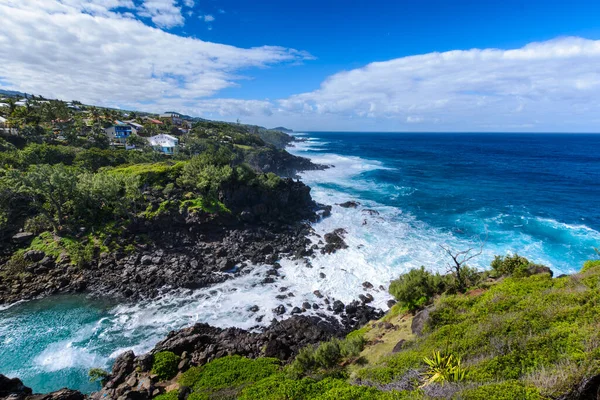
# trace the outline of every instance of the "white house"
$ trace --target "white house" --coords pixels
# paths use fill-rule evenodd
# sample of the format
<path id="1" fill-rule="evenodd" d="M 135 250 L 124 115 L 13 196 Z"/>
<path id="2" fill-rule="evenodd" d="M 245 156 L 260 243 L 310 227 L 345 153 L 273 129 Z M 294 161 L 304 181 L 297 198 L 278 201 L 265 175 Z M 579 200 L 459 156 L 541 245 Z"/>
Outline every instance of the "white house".
<path id="1" fill-rule="evenodd" d="M 166 134 L 160 134 L 155 136 L 154 136 L 147 139 L 151 146 L 156 150 L 168 155 L 173 154 L 178 145 L 179 139 L 173 136 Z"/>

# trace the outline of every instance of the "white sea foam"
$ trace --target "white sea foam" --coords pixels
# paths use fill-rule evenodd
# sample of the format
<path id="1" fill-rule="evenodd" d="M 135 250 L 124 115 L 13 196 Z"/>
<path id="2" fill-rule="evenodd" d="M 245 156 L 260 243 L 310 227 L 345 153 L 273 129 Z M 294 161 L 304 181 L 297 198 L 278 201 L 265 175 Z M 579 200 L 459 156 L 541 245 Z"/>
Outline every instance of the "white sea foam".
<path id="1" fill-rule="evenodd" d="M 271 267 L 262 265 L 250 266 L 245 274 L 206 289 L 172 291 L 157 299 L 115 307 L 102 319 L 75 331 L 70 337 L 47 346 L 34 360 L 35 367 L 47 371 L 76 367 L 88 369 L 95 366 L 107 367 L 112 359 L 127 349 L 139 354 L 149 350 L 170 331 L 201 322 L 222 327 L 234 326 L 249 329 L 267 325 L 274 319 L 288 318 L 293 307 L 300 307 L 305 302 L 319 305 L 319 310 L 310 309 L 307 314 L 315 314 L 326 310 L 326 304 L 313 293 L 318 291 L 331 299 L 336 298 L 346 303 L 365 293 L 362 283 L 367 281 L 375 286 L 369 291 L 375 298 L 373 305 L 385 309 L 388 296 L 386 289 L 390 281 L 402 273 L 422 265 L 430 269 L 445 272 L 448 259 L 439 245 L 444 244 L 453 249 L 461 250 L 479 245 L 479 237 L 467 238 L 447 228 L 443 229 L 430 226 L 404 211 L 363 197 L 362 193 L 375 192 L 378 196 L 411 196 L 417 189 L 398 185 L 382 185 L 368 179 L 365 173 L 389 168 L 379 161 L 322 152 L 326 142 L 311 138 L 289 149 L 291 153 L 311 158 L 314 162 L 335 166 L 326 170 L 304 172 L 301 177 L 312 189 L 311 195 L 320 203 L 332 205 L 332 215 L 312 225 L 316 234 L 309 238 L 317 243 L 327 233 L 339 228 L 346 230 L 345 240 L 349 247 L 330 255 L 318 254 L 307 264 L 289 259 L 283 259 L 275 283 L 262 284 Z M 486 209 L 456 216 L 456 231 L 461 225 L 469 226 L 472 231 L 483 233 L 489 227 L 496 240 L 487 242 L 481 256 L 473 260 L 472 265 L 479 268 L 487 266 L 495 254 L 505 254 L 514 249 L 538 262 L 556 267 L 556 261 L 547 256 L 550 246 L 569 246 L 562 241 L 551 244 L 540 239 L 538 231 L 550 236 L 570 235 L 587 243 L 600 242 L 600 233 L 583 225 L 569 225 L 550 219 L 524 215 L 519 218 L 510 212 L 491 215 Z M 352 199 L 361 203 L 358 208 L 342 208 L 339 204 Z M 276 315 L 273 310 L 280 305 L 287 307 L 284 315 Z M 249 311 L 254 304 L 260 308 L 258 312 Z M 291 293 L 293 297 L 277 298 Z M 563 272 L 572 272 L 564 265 Z"/>
<path id="2" fill-rule="evenodd" d="M 53 372 L 69 368 L 78 368 L 89 369 L 99 365 L 104 365 L 105 361 L 105 357 L 95 353 L 85 346 L 80 344 L 80 342 L 87 342 L 93 334 L 95 330 L 96 324 L 88 324 L 75 332 L 70 338 L 49 344 L 33 361 L 36 368 L 46 372 Z"/>

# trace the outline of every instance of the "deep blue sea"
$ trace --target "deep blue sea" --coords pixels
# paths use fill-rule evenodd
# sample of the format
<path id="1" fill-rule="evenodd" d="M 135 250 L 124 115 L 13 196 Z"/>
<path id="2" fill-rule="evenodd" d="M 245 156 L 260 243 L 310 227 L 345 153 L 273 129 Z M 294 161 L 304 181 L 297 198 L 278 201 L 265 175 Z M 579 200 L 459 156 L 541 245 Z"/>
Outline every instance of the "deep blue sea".
<path id="1" fill-rule="evenodd" d="M 257 265 L 247 274 L 207 289 L 170 292 L 159 298 L 138 303 L 118 305 L 71 296 L 65 296 L 17 304 L 0 311 L 0 373 L 19 377 L 36 391 L 48 391 L 67 386 L 89 392 L 98 387 L 88 382 L 87 371 L 94 367 L 109 368 L 114 357 L 131 348 L 138 354 L 148 350 L 170 331 L 198 322 L 206 322 L 219 326 L 257 327 L 256 314 L 248 308 L 258 304 L 265 325 L 275 317 L 272 310 L 283 301 L 276 298 L 284 287 L 296 295 L 284 301 L 288 311 L 304 302 L 322 302 L 313 291 L 348 302 L 364 292 L 362 283 L 369 280 L 374 286 L 375 305 L 386 308 L 387 292 L 378 288 L 407 270 L 423 265 L 432 270 L 445 271 L 448 260 L 440 245 L 459 251 L 483 246 L 482 254 L 470 262 L 473 267 L 487 268 L 494 255 L 517 253 L 549 266 L 558 274 L 578 271 L 585 260 L 595 256 L 594 246 L 600 246 L 600 135 L 552 134 L 443 134 L 310 132 L 296 134 L 304 140 L 288 150 L 332 167 L 323 171 L 312 171 L 301 174 L 302 180 L 311 186 L 313 196 L 318 202 L 333 205 L 332 216 L 314 224 L 315 235 L 310 237 L 315 243 L 333 229 L 344 228 L 348 249 L 329 255 L 319 255 L 311 261 L 312 269 L 291 259 L 282 260 L 281 277 L 273 284 L 261 284 L 269 267 Z M 338 205 L 349 200 L 360 202 L 358 208 L 343 208 Z"/>
<path id="2" fill-rule="evenodd" d="M 312 132 L 308 135 L 309 141 L 299 145 L 296 154 L 312 157 L 321 162 L 337 162 L 343 170 L 335 179 L 309 179 L 316 191 L 329 191 L 333 197 L 347 195 L 365 202 L 391 207 L 404 214 L 398 221 L 414 221 L 413 229 L 426 229 L 432 231 L 431 245 L 450 243 L 460 250 L 469 243 L 475 244 L 480 240 L 485 241 L 486 255 L 477 264 L 486 267 L 492 254 L 518 253 L 547 264 L 560 274 L 579 270 L 583 261 L 594 255 L 594 246 L 600 246 L 600 135 L 554 134 L 343 133 Z"/>

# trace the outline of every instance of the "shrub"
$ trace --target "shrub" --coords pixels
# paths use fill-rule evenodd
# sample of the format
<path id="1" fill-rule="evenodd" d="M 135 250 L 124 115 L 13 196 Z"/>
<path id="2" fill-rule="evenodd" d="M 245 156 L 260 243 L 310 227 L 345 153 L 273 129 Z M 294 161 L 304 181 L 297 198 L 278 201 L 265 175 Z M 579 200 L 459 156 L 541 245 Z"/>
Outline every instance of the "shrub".
<path id="1" fill-rule="evenodd" d="M 29 263 L 25 260 L 23 251 L 19 251 L 14 253 L 11 257 L 5 264 L 2 270 L 6 272 L 11 275 L 15 275 L 24 272 Z"/>
<path id="2" fill-rule="evenodd" d="M 154 355 L 153 363 L 151 372 L 157 375 L 160 380 L 167 380 L 173 378 L 177 374 L 180 357 L 172 352 L 168 351 L 163 351 L 165 352 L 160 352 Z"/>
<path id="3" fill-rule="evenodd" d="M 25 231 L 34 233 L 35 234 L 39 234 L 43 232 L 52 230 L 52 225 L 45 216 L 40 214 L 29 218 L 25 221 L 24 228 Z"/>
<path id="4" fill-rule="evenodd" d="M 459 382 L 464 380 L 466 376 L 466 370 L 461 365 L 461 359 L 451 354 L 445 354 L 438 351 L 434 351 L 431 358 L 425 357 L 423 360 L 428 367 L 427 371 L 425 373 L 427 379 L 423 386 L 433 383 Z"/>
<path id="5" fill-rule="evenodd" d="M 238 399 L 241 400 L 253 400 L 257 399 L 266 400 L 307 400 L 311 399 L 320 400 L 372 400 L 413 399 L 416 397 L 405 397 L 396 392 L 392 393 L 384 393 L 372 387 L 351 385 L 344 379 L 328 378 L 318 381 L 311 378 L 305 378 L 296 380 L 288 378 L 284 375 L 276 374 L 244 389 Z"/>
<path id="6" fill-rule="evenodd" d="M 75 148 L 67 146 L 42 144 L 31 144 L 19 152 L 20 159 L 23 165 L 42 164 L 57 164 L 61 163 L 67 165 L 72 165 L 78 151 Z"/>
<path id="7" fill-rule="evenodd" d="M 508 276 L 523 277 L 529 275 L 528 270 L 532 263 L 526 258 L 516 254 L 508 256 L 495 256 L 494 260 L 491 262 L 491 266 L 496 276 Z"/>
<path id="8" fill-rule="evenodd" d="M 357 357 L 361 352 L 364 348 L 366 341 L 363 335 L 350 335 L 346 339 L 340 342 L 340 352 L 342 356 L 346 358 L 353 357 Z"/>
<path id="9" fill-rule="evenodd" d="M 256 180 L 259 186 L 265 189 L 270 190 L 274 190 L 282 181 L 282 179 L 277 175 L 273 173 L 269 173 L 265 174 L 261 174 L 256 177 Z"/>
<path id="10" fill-rule="evenodd" d="M 179 398 L 179 392 L 176 390 L 174 390 L 154 397 L 154 400 L 178 400 Z"/>
<path id="11" fill-rule="evenodd" d="M 89 370 L 88 374 L 90 382 L 98 382 L 103 386 L 105 385 L 107 381 L 110 374 L 106 371 L 100 368 L 93 368 Z"/>
<path id="12" fill-rule="evenodd" d="M 141 184 L 151 186 L 161 185 L 163 186 L 174 181 L 180 174 L 186 163 L 184 162 L 173 164 L 162 162 L 157 163 L 152 163 L 136 164 L 128 166 L 119 167 L 107 170 L 108 174 L 139 177 Z"/>
<path id="13" fill-rule="evenodd" d="M 445 290 L 446 284 L 443 277 L 437 273 L 433 274 L 421 267 L 420 269 L 414 269 L 405 274 L 401 275 L 398 279 L 391 282 L 389 292 L 401 303 L 408 308 L 409 311 L 413 312 L 425 304 L 429 302 L 434 295 L 440 294 Z"/>
<path id="14" fill-rule="evenodd" d="M 528 387 L 517 381 L 507 381 L 500 383 L 494 383 L 481 386 L 474 389 L 469 389 L 464 391 L 460 394 L 460 398 L 464 400 L 512 400 L 516 399 L 523 400 L 541 400 L 542 398 L 538 390 L 532 387 Z"/>
<path id="15" fill-rule="evenodd" d="M 320 370 L 327 372 L 329 370 L 336 369 L 344 357 L 345 358 L 357 357 L 364 348 L 365 340 L 362 335 L 352 335 L 351 337 L 341 340 L 335 338 L 316 346 L 310 345 L 300 350 L 300 351 L 291 365 L 289 371 L 294 376 L 301 376 L 311 371 Z"/>
<path id="16" fill-rule="evenodd" d="M 582 267 L 581 272 L 585 272 L 597 267 L 600 267 L 600 260 L 587 260 L 589 261 L 585 261 L 583 268 Z"/>

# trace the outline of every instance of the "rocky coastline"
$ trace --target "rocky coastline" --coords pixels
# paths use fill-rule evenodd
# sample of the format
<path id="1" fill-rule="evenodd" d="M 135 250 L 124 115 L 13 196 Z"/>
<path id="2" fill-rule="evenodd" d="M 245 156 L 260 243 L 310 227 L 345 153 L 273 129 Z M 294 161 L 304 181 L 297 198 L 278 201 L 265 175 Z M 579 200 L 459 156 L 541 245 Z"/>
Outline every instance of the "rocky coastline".
<path id="1" fill-rule="evenodd" d="M 315 204 L 310 195 L 310 188 L 297 180 L 287 177 L 275 192 L 266 194 L 247 187 L 224 187 L 219 196 L 231 208 L 231 213 L 218 215 L 203 213 L 170 213 L 129 225 L 120 239 L 123 243 L 136 243 L 129 251 L 119 251 L 96 256 L 82 267 L 73 265 L 68 257 L 57 259 L 39 250 L 30 250 L 23 255 L 29 263 L 26 275 L 0 278 L 0 305 L 58 294 L 83 293 L 91 296 L 108 297 L 124 302 L 133 302 L 158 296 L 169 290 L 204 288 L 249 272 L 254 265 L 270 265 L 267 275 L 262 284 L 268 285 L 277 281 L 280 258 L 304 259 L 310 265 L 310 257 L 318 253 L 331 253 L 346 248 L 343 228 L 318 238 L 316 245 L 308 236 L 316 235 L 309 223 L 329 216 L 332 207 Z M 369 305 L 373 298 L 368 292 L 373 286 L 365 281 L 365 294 L 348 305 L 315 292 L 320 304 L 286 305 L 288 294 L 281 294 L 282 304 L 272 311 L 283 320 L 273 319 L 267 328 L 257 326 L 254 331 L 232 328 L 224 329 L 202 324 L 172 332 L 147 354 L 137 355 L 127 352 L 119 356 L 101 391 L 89 396 L 67 388 L 48 394 L 35 394 L 18 379 L 0 375 L 0 398 L 40 400 L 121 399 L 149 399 L 167 390 L 150 372 L 153 354 L 163 351 L 170 351 L 181 357 L 180 372 L 192 366 L 199 366 L 225 355 L 241 355 L 249 358 L 274 357 L 285 363 L 291 361 L 303 347 L 336 337 L 340 338 L 371 320 L 381 318 L 384 312 Z M 294 165 L 263 165 L 264 169 L 274 169 L 283 174 L 290 171 L 327 168 L 294 158 Z M 26 234 L 19 234 L 12 239 L 20 243 L 32 239 Z"/>
<path id="2" fill-rule="evenodd" d="M 170 389 L 171 382 L 162 382 L 151 371 L 154 354 L 166 351 L 172 352 L 181 358 L 178 369 L 181 373 L 193 366 L 201 366 L 214 359 L 229 355 L 238 355 L 250 358 L 267 357 L 277 358 L 284 363 L 290 362 L 298 353 L 300 349 L 308 345 L 315 344 L 334 338 L 340 338 L 369 321 L 383 317 L 384 312 L 356 301 L 346 305 L 341 305 L 337 318 L 323 314 L 319 316 L 308 316 L 296 315 L 281 321 L 273 320 L 270 326 L 259 332 L 252 332 L 237 328 L 229 328 L 223 329 L 200 323 L 171 333 L 148 353 L 136 356 L 131 350 L 122 354 L 116 360 L 109 375 L 104 379 L 102 390 L 88 395 L 66 388 L 47 394 L 35 394 L 17 378 L 10 378 L 0 375 L 0 399 L 25 400 L 63 400 L 104 399 L 139 400 L 150 399 Z"/>

